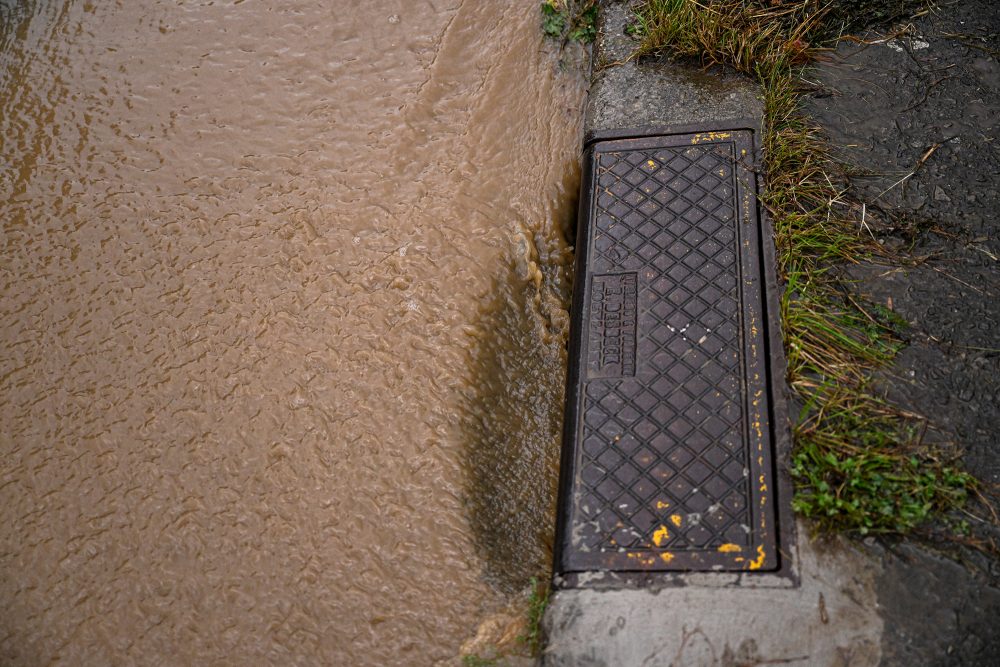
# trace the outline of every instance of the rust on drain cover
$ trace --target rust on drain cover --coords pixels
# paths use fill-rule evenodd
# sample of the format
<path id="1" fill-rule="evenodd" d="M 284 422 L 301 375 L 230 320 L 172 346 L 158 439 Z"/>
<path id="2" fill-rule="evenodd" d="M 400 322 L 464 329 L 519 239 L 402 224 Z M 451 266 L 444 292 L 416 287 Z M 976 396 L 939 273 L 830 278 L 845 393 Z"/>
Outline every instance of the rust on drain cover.
<path id="1" fill-rule="evenodd" d="M 779 564 L 773 482 L 773 439 L 770 426 L 769 341 L 761 255 L 762 239 L 751 160 L 754 135 L 747 129 L 597 141 L 586 152 L 580 220 L 561 485 L 556 570 L 565 573 L 599 570 L 638 571 L 776 570 Z"/>

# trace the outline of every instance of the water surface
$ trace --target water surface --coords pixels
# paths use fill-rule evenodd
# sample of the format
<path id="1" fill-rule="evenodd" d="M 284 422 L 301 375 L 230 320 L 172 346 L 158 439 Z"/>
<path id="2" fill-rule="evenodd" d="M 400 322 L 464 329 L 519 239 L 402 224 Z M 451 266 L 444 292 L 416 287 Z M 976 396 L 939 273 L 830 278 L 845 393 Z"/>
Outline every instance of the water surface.
<path id="1" fill-rule="evenodd" d="M 463 641 L 546 561 L 562 382 L 568 249 L 562 238 L 576 190 L 581 78 L 563 70 L 539 34 L 536 0 L 349 2 L 0 0 L 0 318 L 0 662 L 8 664 L 243 664 L 418 665 L 453 659 Z"/>

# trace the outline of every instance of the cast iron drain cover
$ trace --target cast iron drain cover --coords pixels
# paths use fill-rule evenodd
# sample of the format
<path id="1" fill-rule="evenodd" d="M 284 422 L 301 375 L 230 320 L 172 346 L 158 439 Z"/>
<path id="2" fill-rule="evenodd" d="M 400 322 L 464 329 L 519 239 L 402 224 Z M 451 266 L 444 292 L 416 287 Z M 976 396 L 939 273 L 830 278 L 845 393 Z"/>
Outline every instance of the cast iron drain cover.
<path id="1" fill-rule="evenodd" d="M 778 567 L 773 489 L 768 326 L 762 271 L 762 238 L 752 169 L 753 133 L 750 129 L 598 141 L 586 153 L 578 252 L 564 446 L 557 569 L 563 573 L 599 570 L 634 571 L 772 570 Z"/>

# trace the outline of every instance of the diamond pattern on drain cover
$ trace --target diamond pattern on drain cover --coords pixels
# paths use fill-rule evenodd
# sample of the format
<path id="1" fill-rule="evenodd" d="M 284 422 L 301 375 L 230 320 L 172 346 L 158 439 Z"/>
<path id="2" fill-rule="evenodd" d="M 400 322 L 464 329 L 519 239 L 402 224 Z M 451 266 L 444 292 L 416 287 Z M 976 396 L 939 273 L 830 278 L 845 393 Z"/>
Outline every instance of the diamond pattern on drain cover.
<path id="1" fill-rule="evenodd" d="M 657 545 L 672 549 L 715 547 L 728 543 L 747 544 L 747 533 L 739 527 L 752 524 L 745 502 L 737 510 L 723 502 L 728 494 L 746 495 L 746 476 L 730 481 L 721 469 L 733 461 L 745 468 L 745 452 L 706 447 L 718 439 L 721 431 L 743 428 L 738 374 L 738 279 L 737 246 L 730 222 L 735 218 L 731 146 L 708 145 L 600 155 L 598 166 L 598 212 L 592 264 L 594 273 L 645 271 L 651 279 L 640 288 L 639 349 L 649 372 L 631 380 L 594 380 L 586 386 L 584 439 L 603 434 L 607 449 L 615 450 L 617 439 L 630 432 L 646 443 L 662 432 L 667 436 L 641 458 L 629 457 L 610 467 L 600 456 L 583 455 L 582 465 L 588 477 L 616 480 L 614 485 L 594 485 L 599 503 L 583 513 L 587 520 L 609 511 L 625 531 L 593 536 L 588 548 L 637 548 L 653 539 L 654 532 L 671 516 L 681 519 Z M 646 418 L 628 423 L 619 414 L 598 409 L 610 401 Z M 634 486 L 658 490 L 641 501 L 623 495 Z M 635 210 L 651 196 L 660 202 L 652 215 Z M 706 366 L 720 371 L 710 383 L 702 373 Z M 634 177 L 638 170 L 649 171 L 654 164 L 650 177 Z M 651 386 L 659 399 L 644 400 Z M 719 329 L 724 322 L 737 325 Z"/>
<path id="2" fill-rule="evenodd" d="M 671 560 L 681 569 L 707 569 L 712 565 L 744 570 L 763 542 L 754 531 L 764 525 L 757 493 L 766 488 L 765 477 L 751 478 L 764 469 L 764 453 L 750 457 L 751 425 L 760 432 L 759 400 L 748 395 L 747 344 L 757 345 L 757 328 L 749 335 L 744 317 L 756 318 L 761 306 L 746 306 L 742 289 L 756 278 L 742 264 L 738 165 L 735 141 L 657 145 L 651 138 L 642 146 L 616 150 L 601 146 L 627 144 L 630 140 L 598 144 L 592 156 L 592 184 L 584 315 L 589 332 L 582 344 L 579 385 L 574 389 L 580 416 L 576 438 L 585 444 L 574 453 L 575 480 L 569 517 L 573 552 L 569 560 L 588 564 L 622 563 L 625 555 L 644 567 L 671 569 Z M 606 364 L 601 359 L 627 357 L 630 363 Z"/>

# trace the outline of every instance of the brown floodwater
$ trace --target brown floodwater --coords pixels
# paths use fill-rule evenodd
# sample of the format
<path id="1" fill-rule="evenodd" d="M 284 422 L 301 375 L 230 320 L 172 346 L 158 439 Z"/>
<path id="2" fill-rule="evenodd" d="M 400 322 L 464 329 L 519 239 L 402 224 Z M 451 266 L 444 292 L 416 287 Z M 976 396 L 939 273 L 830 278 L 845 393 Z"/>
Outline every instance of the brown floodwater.
<path id="1" fill-rule="evenodd" d="M 0 0 L 0 529 L 0 664 L 234 664 L 420 665 L 454 661 L 464 643 L 547 563 L 558 447 L 570 251 L 563 237 L 574 206 L 583 80 L 540 36 L 537 0 L 260 1 L 256 0 Z"/>

